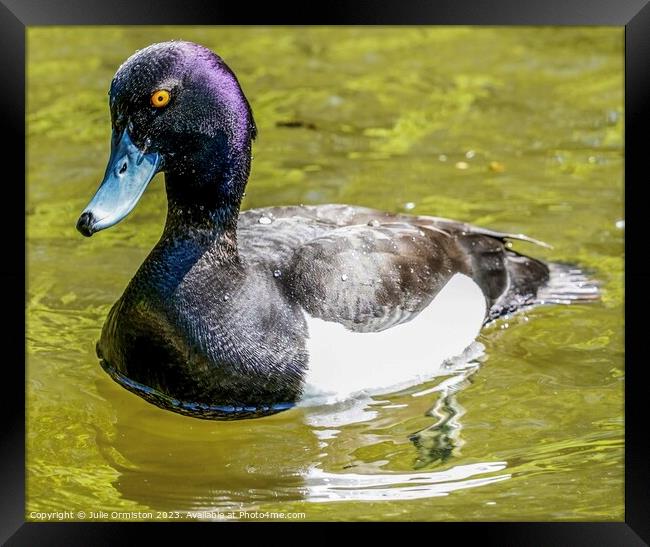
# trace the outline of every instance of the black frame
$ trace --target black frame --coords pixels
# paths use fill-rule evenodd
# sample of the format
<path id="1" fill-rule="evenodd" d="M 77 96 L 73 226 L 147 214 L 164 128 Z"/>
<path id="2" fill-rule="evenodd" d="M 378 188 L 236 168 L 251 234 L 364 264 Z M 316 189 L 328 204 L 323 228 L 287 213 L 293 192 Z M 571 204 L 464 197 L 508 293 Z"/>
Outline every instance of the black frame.
<path id="1" fill-rule="evenodd" d="M 328 3 L 312 15 L 299 8 L 275 3 L 252 5 L 241 3 L 159 0 L 152 2 L 129 0 L 98 1 L 85 0 L 0 0 L 0 73 L 3 77 L 0 116 L 5 139 L 2 147 L 3 201 L 8 204 L 7 191 L 19 189 L 20 171 L 13 178 L 6 172 L 25 151 L 25 27 L 43 25 L 271 24 L 498 25 L 598 25 L 625 26 L 625 113 L 626 291 L 635 295 L 626 308 L 626 352 L 638 341 L 646 323 L 633 317 L 650 308 L 650 291 L 642 291 L 642 283 L 650 281 L 650 263 L 643 259 L 640 208 L 627 205 L 642 203 L 644 160 L 647 151 L 650 103 L 650 7 L 647 0 L 548 0 L 524 3 L 518 0 L 404 0 L 387 3 L 363 0 Z M 20 321 L 7 313 L 2 330 L 5 343 L 4 372 L 14 372 L 3 377 L 2 402 L 5 409 L 1 426 L 0 509 L 0 540 L 10 545 L 131 545 L 159 535 L 170 541 L 180 529 L 184 538 L 211 524 L 201 523 L 24 523 L 25 483 L 25 377 L 17 363 L 25 360 L 25 348 L 14 342 L 20 339 Z M 456 541 L 476 537 L 485 545 L 647 545 L 650 540 L 650 472 L 647 427 L 643 418 L 645 387 L 641 375 L 642 363 L 626 359 L 625 523 L 446 523 L 408 524 L 390 523 L 400 529 L 404 526 L 420 528 L 422 532 L 435 532 L 435 541 L 448 537 Z M 0 280 L 4 289 L 3 302 L 25 313 L 20 288 L 25 289 L 25 270 L 17 265 L 25 265 L 24 239 L 4 237 L 25 223 L 22 210 L 2 204 L 0 215 L 4 259 L 0 265 Z M 226 525 L 239 535 L 277 527 L 282 524 L 239 523 Z M 295 523 L 291 526 L 310 527 L 311 523 Z"/>

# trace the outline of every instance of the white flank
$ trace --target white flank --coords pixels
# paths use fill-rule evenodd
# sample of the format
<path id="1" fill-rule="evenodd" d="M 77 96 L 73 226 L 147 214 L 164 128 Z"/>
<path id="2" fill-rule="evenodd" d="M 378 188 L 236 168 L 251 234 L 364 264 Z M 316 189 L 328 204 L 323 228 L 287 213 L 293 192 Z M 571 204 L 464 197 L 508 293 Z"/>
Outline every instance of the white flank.
<path id="1" fill-rule="evenodd" d="M 420 383 L 436 375 L 444 361 L 460 354 L 472 343 L 480 330 L 486 313 L 486 303 L 484 295 L 476 283 L 466 275 L 455 274 L 429 305 L 412 320 L 380 332 L 362 333 L 351 331 L 338 323 L 325 321 L 306 315 L 309 334 L 307 345 L 309 356 L 309 368 L 306 374 L 302 405 L 327 404 L 345 399 L 361 392 L 372 394 L 387 393 Z"/>

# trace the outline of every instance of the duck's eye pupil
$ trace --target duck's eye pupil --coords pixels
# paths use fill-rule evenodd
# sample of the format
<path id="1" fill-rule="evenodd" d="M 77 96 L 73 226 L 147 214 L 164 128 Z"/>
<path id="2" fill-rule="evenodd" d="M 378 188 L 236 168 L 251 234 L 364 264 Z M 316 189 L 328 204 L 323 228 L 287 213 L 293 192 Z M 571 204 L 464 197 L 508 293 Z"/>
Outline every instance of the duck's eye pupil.
<path id="1" fill-rule="evenodd" d="M 153 106 L 158 108 L 167 105 L 170 99 L 170 93 L 165 90 L 159 90 L 154 92 L 151 96 L 151 103 Z"/>

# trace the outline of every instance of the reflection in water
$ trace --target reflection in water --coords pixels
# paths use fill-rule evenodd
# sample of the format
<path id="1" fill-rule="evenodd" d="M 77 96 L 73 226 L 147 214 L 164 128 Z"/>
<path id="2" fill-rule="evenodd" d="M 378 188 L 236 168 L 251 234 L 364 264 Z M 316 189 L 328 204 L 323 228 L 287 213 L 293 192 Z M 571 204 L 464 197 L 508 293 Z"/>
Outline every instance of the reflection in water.
<path id="1" fill-rule="evenodd" d="M 362 425 L 385 413 L 392 414 L 409 406 L 362 395 L 334 405 L 296 409 L 265 419 L 234 422 L 203 421 L 170 414 L 135 398 L 107 381 L 98 381 L 100 395 L 115 402 L 116 419 L 114 432 L 109 435 L 96 428 L 97 443 L 106 462 L 120 474 L 113 484 L 123 498 L 141 503 L 154 509 L 206 511 L 251 508 L 262 503 L 285 501 L 401 500 L 443 496 L 453 491 L 481 486 L 508 479 L 511 475 L 506 473 L 494 474 L 506 469 L 506 462 L 500 461 L 459 465 L 433 472 L 388 472 L 381 469 L 382 461 L 365 461 L 361 473 L 345 472 L 351 465 L 340 466 L 324 459 L 330 446 L 345 435 L 344 444 L 350 447 L 371 447 L 385 438 Z M 411 435 L 410 439 L 418 450 L 414 469 L 447 462 L 463 443 L 460 437 L 462 408 L 456 400 L 457 394 L 470 383 L 471 375 L 476 372 L 483 347 L 479 343 L 459 358 L 446 364 L 441 371 L 441 381 L 431 388 L 411 394 L 412 400 L 435 393 L 439 396 L 428 415 L 437 418 L 436 423 Z M 170 429 L 157 427 L 163 411 Z M 250 450 L 255 446 L 265 447 L 263 451 Z"/>
<path id="2" fill-rule="evenodd" d="M 330 473 L 317 466 L 310 467 L 305 477 L 307 488 L 306 496 L 308 501 L 326 501 L 359 500 L 367 501 L 416 499 L 448 495 L 452 491 L 490 484 L 508 479 L 511 474 L 472 478 L 482 474 L 498 472 L 506 468 L 506 462 L 492 462 L 451 467 L 447 471 L 406 473 Z M 412 398 L 438 393 L 438 398 L 427 415 L 438 418 L 436 423 L 409 436 L 419 453 L 413 468 L 420 469 L 435 463 L 444 464 L 465 444 L 460 436 L 462 428 L 460 420 L 464 413 L 464 408 L 458 403 L 457 394 L 472 383 L 472 378 L 485 358 L 483 345 L 476 341 L 460 356 L 445 363 L 440 371 L 441 381 L 433 387 L 412 394 Z M 321 408 L 306 415 L 306 422 L 315 428 L 314 432 L 320 440 L 320 448 L 324 449 L 340 433 L 343 426 L 371 420 L 377 416 L 377 411 L 367 409 L 374 401 L 369 397 L 360 396 L 340 404 Z M 394 408 L 396 405 L 384 404 L 381 409 Z"/>
<path id="3" fill-rule="evenodd" d="M 310 463 L 309 455 L 318 451 L 316 438 L 301 434 L 302 427 L 294 412 L 288 411 L 271 418 L 233 422 L 208 421 L 180 416 L 156 408 L 109 382 L 101 381 L 96 384 L 101 395 L 113 403 L 115 418 L 113 430 L 110 435 L 97 433 L 96 441 L 106 462 L 120 473 L 112 485 L 123 498 L 157 510 L 187 510 L 234 509 L 269 500 L 290 501 L 302 499 L 303 477 Z"/>
<path id="4" fill-rule="evenodd" d="M 452 491 L 476 487 L 502 481 L 511 478 L 510 474 L 473 478 L 477 475 L 501 471 L 506 468 L 506 461 L 455 466 L 446 471 L 435 472 L 368 474 L 338 473 L 329 473 L 317 468 L 311 468 L 305 478 L 307 489 L 307 500 L 316 502 L 350 500 L 377 501 L 390 499 L 395 500 L 416 499 L 448 495 Z"/>
<path id="5" fill-rule="evenodd" d="M 464 413 L 464 408 L 458 403 L 454 394 L 449 394 L 439 399 L 431 412 L 441 419 L 434 425 L 411 435 L 410 439 L 418 450 L 418 458 L 415 465 L 416 469 L 430 465 L 436 462 L 444 463 L 451 457 L 455 450 L 462 446 L 463 441 L 460 436 L 461 426 L 458 420 Z"/>
<path id="6" fill-rule="evenodd" d="M 465 408 L 457 401 L 457 394 L 472 383 L 472 378 L 479 368 L 479 361 L 484 360 L 483 345 L 475 341 L 462 356 L 447 363 L 446 369 L 454 374 L 433 388 L 421 391 L 412 395 L 417 397 L 436 392 L 440 394 L 429 414 L 439 419 L 435 424 L 411 435 L 410 439 L 418 450 L 418 458 L 415 464 L 416 469 L 423 468 L 436 462 L 445 463 L 453 454 L 458 454 L 464 442 L 460 435 L 462 428 L 460 418 L 465 414 Z"/>
<path id="7" fill-rule="evenodd" d="M 369 396 L 365 394 L 358 394 L 360 395 L 332 404 L 313 407 L 304 407 L 305 415 L 305 423 L 314 428 L 324 427 L 331 428 L 370 421 L 377 416 L 377 411 L 369 408 L 375 401 Z"/>

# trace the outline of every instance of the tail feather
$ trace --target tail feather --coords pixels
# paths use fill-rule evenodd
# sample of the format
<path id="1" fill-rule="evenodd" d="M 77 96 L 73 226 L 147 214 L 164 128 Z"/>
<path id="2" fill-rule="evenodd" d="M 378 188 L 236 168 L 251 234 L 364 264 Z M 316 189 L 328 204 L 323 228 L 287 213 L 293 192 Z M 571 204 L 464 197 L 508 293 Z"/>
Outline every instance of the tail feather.
<path id="1" fill-rule="evenodd" d="M 509 276 L 509 287 L 491 307 L 485 322 L 487 324 L 499 318 L 532 306 L 548 304 L 568 304 L 592 302 L 600 300 L 601 294 L 598 282 L 589 277 L 588 273 L 572 264 L 552 263 L 545 263 L 536 259 L 515 253 L 509 252 L 507 256 L 506 265 Z"/>

